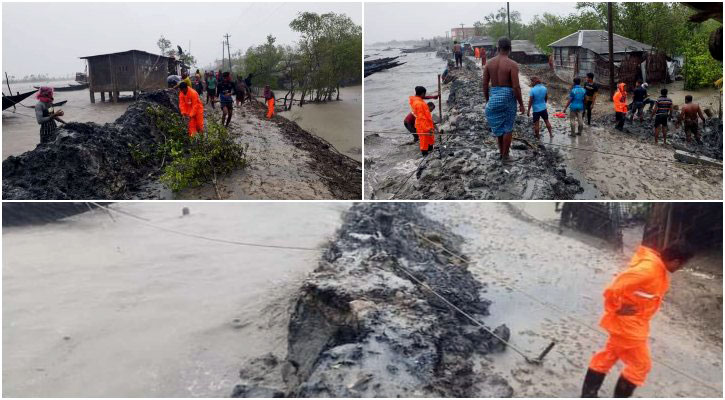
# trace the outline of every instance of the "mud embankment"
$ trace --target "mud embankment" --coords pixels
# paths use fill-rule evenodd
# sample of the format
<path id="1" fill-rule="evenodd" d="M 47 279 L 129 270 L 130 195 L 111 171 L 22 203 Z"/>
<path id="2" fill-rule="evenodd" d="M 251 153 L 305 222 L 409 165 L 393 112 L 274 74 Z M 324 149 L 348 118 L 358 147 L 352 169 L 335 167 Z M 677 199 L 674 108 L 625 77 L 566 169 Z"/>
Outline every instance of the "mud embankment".
<path id="1" fill-rule="evenodd" d="M 160 90 L 152 93 L 142 94 L 116 122 L 101 125 L 94 123 L 69 123 L 59 127 L 55 140 L 38 145 L 35 149 L 18 156 L 11 156 L 3 162 L 3 199 L 157 199 L 169 194 L 158 181 L 161 171 L 162 159 L 155 166 L 153 162 L 137 162 L 134 158 L 134 150 L 147 152 L 155 148 L 164 141 L 164 135 L 156 127 L 152 116 L 147 113 L 147 107 L 160 105 L 171 112 L 178 112 L 178 96 L 173 90 Z M 278 126 L 288 147 L 300 150 L 310 156 L 306 165 L 321 185 L 327 188 L 333 199 L 361 199 L 361 164 L 338 151 L 326 141 L 305 131 L 295 123 L 276 115 L 271 121 Z M 256 119 L 264 120 L 265 107 L 254 101 L 251 106 Z M 214 111 L 206 107 L 207 118 Z"/>
<path id="2" fill-rule="evenodd" d="M 511 154 L 514 159 L 513 163 L 505 166 L 500 160 L 496 140 L 491 134 L 485 115 L 485 106 L 482 88 L 482 77 L 479 67 L 468 58 L 464 58 L 464 68 L 450 70 L 453 80 L 446 88 L 449 93 L 443 122 L 439 128 L 442 133 L 436 139 L 438 148 L 421 163 L 416 178 L 411 179 L 400 188 L 396 198 L 409 199 L 570 199 L 583 190 L 578 180 L 569 175 L 557 150 L 550 149 L 537 145 L 532 132 L 523 129 L 525 116 L 518 115 L 514 128 L 514 136 L 522 138 L 527 142 L 515 141 L 512 145 Z M 438 54 L 445 56 L 445 51 Z"/>
<path id="3" fill-rule="evenodd" d="M 415 223 L 417 231 L 459 253 L 462 239 L 424 216 L 415 204 L 405 203 L 356 204 L 347 214 L 343 225 L 323 256 L 319 266 L 304 282 L 291 315 L 288 330 L 288 353 L 284 361 L 271 354 L 252 361 L 240 370 L 241 383 L 234 388 L 234 397 L 423 397 L 504 397 L 513 395 L 509 384 L 497 375 L 474 371 L 473 356 L 505 350 L 505 346 L 490 334 L 472 324 L 406 275 L 405 270 L 427 284 L 458 307 L 480 320 L 487 315 L 490 302 L 480 297 L 483 287 L 471 274 L 464 263 L 418 237 L 410 224 Z M 494 331 L 507 340 L 510 335 L 508 328 L 503 324 Z"/>
<path id="4" fill-rule="evenodd" d="M 131 149 L 151 149 L 163 141 L 163 134 L 156 129 L 152 116 L 146 111 L 149 106 L 160 105 L 172 111 L 178 112 L 178 98 L 173 91 L 162 90 L 141 95 L 115 122 L 104 124 L 74 122 L 59 126 L 55 140 L 40 144 L 33 150 L 18 156 L 11 156 L 3 161 L 3 199 L 127 199 L 137 192 L 143 183 L 153 180 L 160 172 L 158 167 L 145 163 L 136 163 Z"/>

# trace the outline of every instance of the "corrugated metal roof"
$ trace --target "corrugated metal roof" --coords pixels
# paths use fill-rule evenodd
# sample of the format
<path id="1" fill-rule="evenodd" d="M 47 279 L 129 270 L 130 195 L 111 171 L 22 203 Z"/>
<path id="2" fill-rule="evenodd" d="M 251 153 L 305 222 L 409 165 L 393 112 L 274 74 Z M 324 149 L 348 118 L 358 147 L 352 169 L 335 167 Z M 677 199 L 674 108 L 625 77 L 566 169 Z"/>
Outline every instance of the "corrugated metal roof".
<path id="1" fill-rule="evenodd" d="M 135 52 L 157 57 L 166 58 L 171 58 L 173 57 L 164 56 L 147 52 L 138 50 L 128 50 L 126 51 L 111 53 L 102 54 L 89 56 L 79 57 L 81 59 L 86 59 L 105 56 L 112 55 L 116 55 Z"/>
<path id="2" fill-rule="evenodd" d="M 526 40 L 512 40 L 511 43 L 512 48 L 511 52 L 523 52 L 530 55 L 539 54 L 543 54 L 536 46 L 535 44 L 530 41 Z"/>
<path id="3" fill-rule="evenodd" d="M 472 46 L 490 46 L 494 45 L 494 42 L 492 38 L 487 36 L 474 36 L 467 40 Z"/>
<path id="4" fill-rule="evenodd" d="M 550 44 L 549 47 L 582 47 L 590 50 L 597 54 L 608 54 L 608 33 L 604 30 L 582 30 L 573 33 Z M 619 53 L 639 51 L 647 51 L 651 49 L 651 46 L 622 36 L 615 33 L 613 36 L 613 49 L 614 53 Z"/>

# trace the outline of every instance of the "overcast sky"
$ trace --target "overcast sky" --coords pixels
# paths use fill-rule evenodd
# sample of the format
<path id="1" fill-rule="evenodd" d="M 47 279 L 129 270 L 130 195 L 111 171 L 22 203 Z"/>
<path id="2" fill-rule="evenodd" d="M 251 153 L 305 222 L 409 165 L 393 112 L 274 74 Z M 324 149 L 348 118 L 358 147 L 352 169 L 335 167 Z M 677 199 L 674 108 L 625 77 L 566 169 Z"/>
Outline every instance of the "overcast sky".
<path id="1" fill-rule="evenodd" d="M 446 31 L 450 32 L 450 28 L 459 27 L 462 23 L 468 27 L 478 20 L 483 21 L 484 16 L 506 7 L 506 2 L 492 3 L 477 2 L 473 3 L 427 3 L 421 2 L 417 3 L 365 3 L 365 44 L 395 40 L 418 40 L 423 37 L 444 36 Z M 536 15 L 546 12 L 557 15 L 567 15 L 575 10 L 575 2 L 557 3 L 522 3 L 512 2 L 509 10 L 521 12 L 523 22 L 529 22 Z"/>
<path id="2" fill-rule="evenodd" d="M 85 62 L 77 57 L 136 49 L 158 54 L 157 40 L 162 34 L 175 45 L 180 45 L 186 50 L 191 40 L 191 52 L 202 67 L 220 58 L 223 35 L 229 33 L 232 53 L 238 49 L 246 50 L 249 46 L 261 44 L 271 32 L 280 44 L 293 44 L 299 36 L 289 28 L 289 23 L 300 12 L 307 11 L 319 13 L 331 12 L 347 14 L 357 25 L 362 23 L 362 3 L 199 3 L 2 3 L 2 62 L 3 72 L 20 77 L 34 73 L 42 73 L 57 76 L 84 70 Z"/>

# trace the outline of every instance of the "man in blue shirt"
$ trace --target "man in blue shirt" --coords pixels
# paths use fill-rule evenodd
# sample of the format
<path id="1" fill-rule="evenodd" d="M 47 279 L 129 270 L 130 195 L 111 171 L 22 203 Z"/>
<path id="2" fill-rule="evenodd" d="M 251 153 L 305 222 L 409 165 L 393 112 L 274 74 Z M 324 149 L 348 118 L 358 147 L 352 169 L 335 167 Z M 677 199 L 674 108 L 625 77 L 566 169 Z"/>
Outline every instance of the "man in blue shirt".
<path id="1" fill-rule="evenodd" d="M 575 123 L 579 126 L 576 134 L 581 135 L 583 128 L 583 122 L 584 100 L 586 96 L 586 90 L 580 86 L 581 80 L 577 77 L 573 79 L 574 85 L 569 94 L 569 98 L 563 112 L 566 113 L 566 109 L 570 107 L 570 114 L 569 114 L 571 130 L 571 136 L 575 136 Z"/>
<path id="2" fill-rule="evenodd" d="M 547 89 L 538 77 L 532 77 L 531 80 L 532 89 L 531 87 L 527 115 L 530 116 L 532 106 L 534 111 L 533 118 L 534 134 L 537 139 L 540 137 L 539 132 L 539 119 L 543 119 L 549 133 L 550 137 L 553 137 L 551 124 L 548 119 L 548 114 L 546 104 L 548 98 Z"/>

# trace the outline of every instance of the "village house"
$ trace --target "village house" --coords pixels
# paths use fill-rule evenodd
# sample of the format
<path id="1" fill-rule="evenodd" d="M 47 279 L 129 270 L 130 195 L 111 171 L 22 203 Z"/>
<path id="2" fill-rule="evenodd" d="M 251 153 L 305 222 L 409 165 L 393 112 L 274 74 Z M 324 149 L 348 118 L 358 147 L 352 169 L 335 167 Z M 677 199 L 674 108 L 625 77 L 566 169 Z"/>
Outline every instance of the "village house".
<path id="1" fill-rule="evenodd" d="M 81 57 L 87 61 L 90 98 L 91 103 L 95 103 L 95 92 L 101 92 L 101 101 L 105 101 L 105 93 L 109 94 L 109 100 L 117 103 L 120 92 L 133 92 L 134 99 L 139 92 L 165 88 L 168 75 L 178 73 L 180 63 L 173 57 L 158 55 L 138 50 L 128 50 L 130 51 Z"/>
<path id="2" fill-rule="evenodd" d="M 596 81 L 606 87 L 609 83 L 609 50 L 608 33 L 604 30 L 579 30 L 548 45 L 552 49 L 553 67 L 557 76 L 568 82 L 577 76 L 583 77 L 590 72 L 594 73 Z M 668 77 L 667 56 L 654 50 L 651 46 L 619 35 L 613 34 L 613 59 L 615 66 L 615 82 L 624 81 L 631 89 L 639 78 L 652 84 L 666 81 Z"/>

